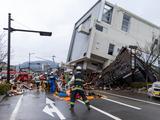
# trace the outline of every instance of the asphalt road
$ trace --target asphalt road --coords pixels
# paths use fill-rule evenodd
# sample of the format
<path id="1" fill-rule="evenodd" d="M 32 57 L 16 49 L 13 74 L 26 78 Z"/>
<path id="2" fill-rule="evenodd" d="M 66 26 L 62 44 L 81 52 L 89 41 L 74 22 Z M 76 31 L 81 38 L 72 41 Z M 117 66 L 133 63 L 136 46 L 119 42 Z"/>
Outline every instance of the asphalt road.
<path id="1" fill-rule="evenodd" d="M 160 120 L 160 103 L 151 101 L 147 101 L 139 99 L 126 98 L 122 96 L 117 96 L 109 94 L 107 94 L 107 97 L 96 99 L 91 101 L 91 111 L 88 111 L 85 106 L 81 101 L 77 101 L 75 107 L 75 111 L 73 112 L 72 113 L 69 109 L 69 104 L 65 101 L 58 99 L 60 98 L 54 97 L 50 94 L 45 94 L 45 92 L 29 91 L 28 91 L 24 94 L 19 96 L 9 97 L 4 100 L 0 103 L 0 120 L 59 120 L 63 119 L 68 120 Z"/>

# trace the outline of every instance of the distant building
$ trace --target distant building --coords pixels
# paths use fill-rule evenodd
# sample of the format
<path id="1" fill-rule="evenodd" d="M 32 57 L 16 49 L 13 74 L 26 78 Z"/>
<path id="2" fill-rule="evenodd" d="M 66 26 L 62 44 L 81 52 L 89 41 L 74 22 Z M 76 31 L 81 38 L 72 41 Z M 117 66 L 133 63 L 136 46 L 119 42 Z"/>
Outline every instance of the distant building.
<path id="1" fill-rule="evenodd" d="M 122 46 L 136 45 L 141 47 L 142 49 L 145 47 L 146 41 L 152 42 L 153 35 L 156 38 L 158 38 L 160 34 L 160 27 L 151 23 L 136 15 L 122 8 L 105 1 L 106 0 L 100 0 L 76 22 L 74 28 L 72 37 L 68 54 L 67 63 L 70 64 L 76 64 L 80 65 L 85 69 L 95 71 L 100 71 L 107 66 L 114 60 Z"/>
<path id="2" fill-rule="evenodd" d="M 0 72 L 4 70 L 5 69 L 6 69 L 7 64 L 4 62 L 0 62 Z"/>
<path id="3" fill-rule="evenodd" d="M 0 62 L 0 71 L 7 71 L 7 63 L 3 62 Z M 11 71 L 15 71 L 16 70 L 16 66 L 11 65 L 10 68 Z"/>

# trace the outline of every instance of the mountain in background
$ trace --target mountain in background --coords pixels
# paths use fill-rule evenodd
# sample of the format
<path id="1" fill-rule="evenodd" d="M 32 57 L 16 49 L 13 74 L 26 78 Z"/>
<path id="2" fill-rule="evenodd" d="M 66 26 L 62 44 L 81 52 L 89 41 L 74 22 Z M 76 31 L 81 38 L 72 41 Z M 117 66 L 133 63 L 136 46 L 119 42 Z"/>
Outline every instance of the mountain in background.
<path id="1" fill-rule="evenodd" d="M 53 61 L 49 60 L 43 60 L 41 61 L 31 61 L 30 63 L 30 67 L 32 71 L 39 72 L 45 72 L 49 70 L 54 69 L 59 67 L 59 64 Z M 29 68 L 29 62 L 25 62 L 17 66 L 17 69 L 24 69 Z"/>

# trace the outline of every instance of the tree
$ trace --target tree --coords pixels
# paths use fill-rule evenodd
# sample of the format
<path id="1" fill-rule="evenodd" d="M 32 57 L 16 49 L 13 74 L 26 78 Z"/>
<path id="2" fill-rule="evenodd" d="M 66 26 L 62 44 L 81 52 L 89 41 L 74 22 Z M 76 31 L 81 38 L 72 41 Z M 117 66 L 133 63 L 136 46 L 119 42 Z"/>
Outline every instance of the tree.
<path id="1" fill-rule="evenodd" d="M 1 34 L 0 35 L 0 62 L 4 61 L 7 56 L 6 46 L 5 43 L 7 41 L 4 40 L 5 34 L 3 33 Z"/>
<path id="2" fill-rule="evenodd" d="M 153 42 L 146 42 L 146 44 L 143 50 L 139 47 L 138 52 L 139 50 L 138 55 L 145 63 L 148 70 L 150 69 L 151 70 L 154 72 L 158 80 L 159 79 L 160 81 L 160 68 L 158 68 L 158 66 L 160 67 L 160 62 L 159 64 L 160 58 L 160 37 L 158 38 L 156 38 L 153 34 L 152 41 Z M 148 74 L 146 74 L 146 82 L 148 82 Z"/>

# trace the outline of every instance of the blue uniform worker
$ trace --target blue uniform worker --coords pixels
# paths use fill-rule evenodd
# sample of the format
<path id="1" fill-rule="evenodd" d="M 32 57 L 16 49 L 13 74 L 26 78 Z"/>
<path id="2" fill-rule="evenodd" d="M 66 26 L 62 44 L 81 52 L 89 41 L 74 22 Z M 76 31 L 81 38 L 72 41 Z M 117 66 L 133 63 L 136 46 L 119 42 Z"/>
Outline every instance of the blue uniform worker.
<path id="1" fill-rule="evenodd" d="M 73 86 L 71 92 L 70 106 L 71 106 L 70 110 L 73 111 L 74 110 L 74 106 L 76 99 L 76 95 L 79 94 L 82 98 L 86 105 L 88 109 L 89 110 L 90 110 L 90 106 L 89 101 L 88 101 L 84 91 L 83 85 L 84 83 L 84 79 L 82 74 L 82 70 L 80 66 L 77 66 L 76 68 L 76 72 L 74 76 L 72 78 L 69 84 L 71 85 L 72 83 Z"/>
<path id="2" fill-rule="evenodd" d="M 57 75 L 51 74 L 49 78 L 50 88 L 50 92 L 53 93 L 56 91 L 56 80 L 58 79 Z"/>

